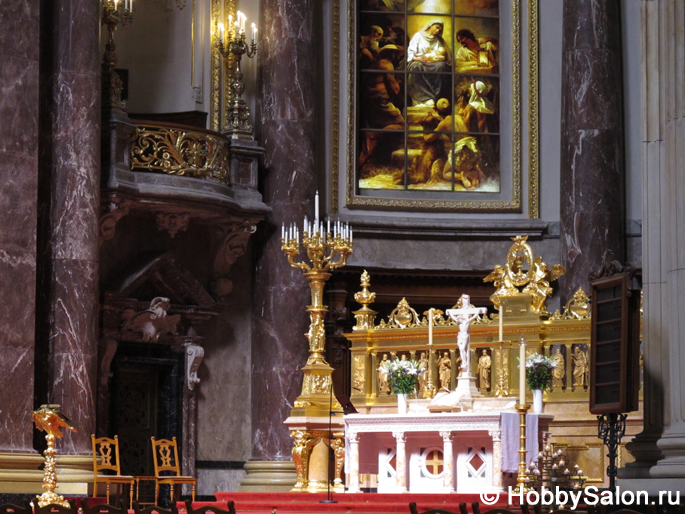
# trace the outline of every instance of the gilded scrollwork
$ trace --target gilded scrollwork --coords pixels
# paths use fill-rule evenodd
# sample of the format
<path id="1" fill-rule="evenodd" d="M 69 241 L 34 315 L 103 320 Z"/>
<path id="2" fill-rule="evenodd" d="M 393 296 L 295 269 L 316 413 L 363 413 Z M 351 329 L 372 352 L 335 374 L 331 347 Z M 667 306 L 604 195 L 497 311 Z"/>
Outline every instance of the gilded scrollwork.
<path id="1" fill-rule="evenodd" d="M 162 172 L 167 174 L 200 178 L 211 179 L 224 183 L 228 183 L 228 160 L 229 150 L 227 140 L 219 135 L 196 131 L 153 125 L 137 126 L 131 146 L 131 160 L 133 169 L 139 169 Z"/>

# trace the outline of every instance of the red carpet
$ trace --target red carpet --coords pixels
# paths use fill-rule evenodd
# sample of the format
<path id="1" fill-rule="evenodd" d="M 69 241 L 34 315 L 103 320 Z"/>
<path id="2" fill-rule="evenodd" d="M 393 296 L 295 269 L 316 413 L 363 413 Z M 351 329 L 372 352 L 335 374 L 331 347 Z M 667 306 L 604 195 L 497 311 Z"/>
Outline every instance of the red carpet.
<path id="1" fill-rule="evenodd" d="M 409 502 L 416 502 L 419 512 L 434 508 L 442 508 L 457 513 L 459 512 L 459 503 L 467 503 L 468 512 L 472 512 L 471 502 L 480 502 L 480 495 L 472 494 L 356 494 L 333 493 L 331 498 L 339 503 L 323 504 L 318 502 L 327 498 L 325 493 L 316 494 L 296 493 L 216 493 L 217 502 L 210 502 L 223 509 L 227 508 L 226 501 L 234 501 L 237 514 L 248 513 L 260 514 L 285 513 L 303 513 L 314 514 L 337 513 L 356 514 L 409 513 Z M 501 498 L 505 503 L 489 506 L 481 505 L 481 510 L 485 511 L 495 507 L 506 507 L 506 497 L 504 493 Z M 209 502 L 196 502 L 192 505 L 196 508 L 210 504 Z M 178 508 L 182 509 L 182 504 L 178 503 Z"/>

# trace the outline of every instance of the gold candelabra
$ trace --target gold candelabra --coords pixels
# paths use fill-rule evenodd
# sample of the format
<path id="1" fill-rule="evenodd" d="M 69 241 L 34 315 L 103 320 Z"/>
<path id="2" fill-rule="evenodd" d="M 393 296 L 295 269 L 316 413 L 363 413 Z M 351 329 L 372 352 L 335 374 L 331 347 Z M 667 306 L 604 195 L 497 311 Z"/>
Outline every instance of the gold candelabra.
<path id="1" fill-rule="evenodd" d="M 44 404 L 39 410 L 33 412 L 32 416 L 37 429 L 46 432 L 46 439 L 48 447 L 44 452 L 45 462 L 44 469 L 43 488 L 47 490 L 41 495 L 36 498 L 38 506 L 41 508 L 51 504 L 56 504 L 66 507 L 70 506 L 63 496 L 59 495 L 54 492 L 58 485 L 57 480 L 55 456 L 57 452 L 55 448 L 55 439 L 64 437 L 60 429 L 63 428 L 76 432 L 76 428 L 72 427 L 68 420 L 59 410 L 59 405 Z"/>
<path id="2" fill-rule="evenodd" d="M 347 257 L 352 253 L 353 245 L 352 229 L 349 225 L 338 221 L 333 223 L 332 231 L 329 219 L 325 233 L 323 223 L 319 221 L 318 210 L 318 191 L 315 203 L 315 219 L 312 223 L 305 217 L 303 222 L 302 241 L 309 263 L 304 260 L 295 262 L 301 251 L 299 229 L 293 224 L 282 227 L 282 250 L 292 267 L 302 270 L 305 278 L 309 283 L 311 291 L 311 304 L 307 307 L 310 317 L 310 327 L 306 336 L 309 342 L 309 357 L 303 370 L 304 376 L 301 395 L 297 399 L 291 412 L 291 416 L 323 416 L 328 417 L 331 411 L 343 409 L 332 394 L 332 369 L 325 359 L 324 352 L 326 339 L 324 317 L 328 309 L 323 303 L 323 291 L 325 283 L 332 274 L 328 272 L 346 265 Z"/>
<path id="3" fill-rule="evenodd" d="M 256 54 L 257 48 L 256 40 L 257 30 L 256 25 L 252 23 L 251 43 L 247 44 L 245 29 L 246 17 L 243 12 L 237 11 L 237 18 L 234 24 L 232 14 L 228 18 L 228 30 L 226 31 L 222 23 L 219 23 L 219 32 L 216 44 L 221 55 L 226 58 L 233 54 L 235 58 L 235 67 L 230 85 L 232 96 L 227 109 L 228 126 L 222 131 L 235 139 L 253 140 L 253 128 L 249 121 L 249 108 L 242 98 L 245 86 L 241 69 L 241 59 L 244 54 L 251 59 Z"/>
<path id="4" fill-rule="evenodd" d="M 133 20 L 132 8 L 133 0 L 102 0 L 102 24 L 107 26 L 109 36 L 105 52 L 103 57 L 102 72 L 102 98 L 103 108 L 106 108 L 123 111 L 125 104 L 121 98 L 123 83 L 121 79 L 114 69 L 117 63 L 117 56 L 115 52 L 114 33 L 120 22 L 124 28 L 129 26 Z"/>

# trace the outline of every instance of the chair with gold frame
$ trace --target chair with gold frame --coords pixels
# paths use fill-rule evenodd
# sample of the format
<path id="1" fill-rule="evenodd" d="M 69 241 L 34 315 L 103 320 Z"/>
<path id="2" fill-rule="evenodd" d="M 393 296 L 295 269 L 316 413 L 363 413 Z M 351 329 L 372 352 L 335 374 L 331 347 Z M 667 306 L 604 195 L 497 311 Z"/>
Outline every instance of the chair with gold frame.
<path id="1" fill-rule="evenodd" d="M 174 499 L 174 487 L 177 485 L 188 484 L 192 484 L 192 501 L 195 501 L 196 485 L 196 478 L 189 476 L 184 476 L 180 475 L 180 468 L 178 454 L 177 442 L 174 436 L 172 440 L 164 439 L 156 440 L 151 436 L 155 474 L 157 480 L 155 494 L 156 501 L 159 501 L 159 485 L 167 483 L 170 487 L 170 500 L 173 505 Z M 160 475 L 164 472 L 168 472 L 173 473 L 170 475 Z"/>
<path id="2" fill-rule="evenodd" d="M 96 439 L 95 435 L 91 435 L 93 455 L 94 480 L 93 489 L 93 497 L 97 496 L 98 483 L 105 483 L 107 503 L 110 504 L 110 489 L 112 484 L 118 485 L 116 500 L 119 505 L 119 496 L 124 485 L 129 485 L 129 509 L 132 508 L 133 492 L 133 488 L 135 481 L 133 476 L 121 475 L 120 466 L 118 435 L 111 438 L 104 437 Z M 113 471 L 115 474 L 99 474 L 104 471 Z"/>

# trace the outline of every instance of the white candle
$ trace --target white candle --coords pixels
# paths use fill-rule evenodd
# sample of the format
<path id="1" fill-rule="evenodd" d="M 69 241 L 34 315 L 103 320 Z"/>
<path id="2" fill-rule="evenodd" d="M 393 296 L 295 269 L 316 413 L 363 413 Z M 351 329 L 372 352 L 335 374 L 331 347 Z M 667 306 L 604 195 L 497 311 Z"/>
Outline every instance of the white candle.
<path id="1" fill-rule="evenodd" d="M 428 312 L 428 321 L 429 329 L 428 334 L 429 338 L 428 345 L 432 347 L 433 341 L 433 308 L 430 308 Z"/>
<path id="2" fill-rule="evenodd" d="M 330 219 L 328 219 L 327 222 L 327 234 L 331 233 L 330 232 Z"/>
<path id="3" fill-rule="evenodd" d="M 282 224 L 282 228 L 281 237 L 283 239 L 285 239 L 285 229 L 284 224 Z"/>
<path id="4" fill-rule="evenodd" d="M 350 243 L 352 243 L 353 239 L 353 231 L 351 227 L 350 229 Z"/>
<path id="5" fill-rule="evenodd" d="M 256 32 L 256 27 L 255 23 L 252 23 L 251 27 L 252 29 L 252 36 L 251 38 L 253 42 L 255 40 Z"/>
<path id="6" fill-rule="evenodd" d="M 319 214 L 319 195 L 318 191 L 316 191 L 315 200 L 315 219 L 317 224 L 318 224 Z"/>
<path id="7" fill-rule="evenodd" d="M 520 393 L 519 404 L 524 406 L 526 399 L 526 393 L 525 370 L 525 362 L 526 358 L 525 351 L 525 340 L 522 335 L 520 341 L 519 371 Z"/>
<path id="8" fill-rule="evenodd" d="M 114 0 L 114 3 L 115 8 L 116 10 L 117 6 L 119 0 Z"/>
<path id="9" fill-rule="evenodd" d="M 221 43 L 224 43 L 224 27 L 223 23 L 219 23 L 219 27 L 220 39 Z"/>
<path id="10" fill-rule="evenodd" d="M 499 317 L 499 341 L 503 341 L 503 319 L 504 307 L 500 302 Z"/>
<path id="11" fill-rule="evenodd" d="M 234 38 L 236 38 L 238 34 L 239 30 L 239 23 L 237 19 L 234 23 Z"/>

